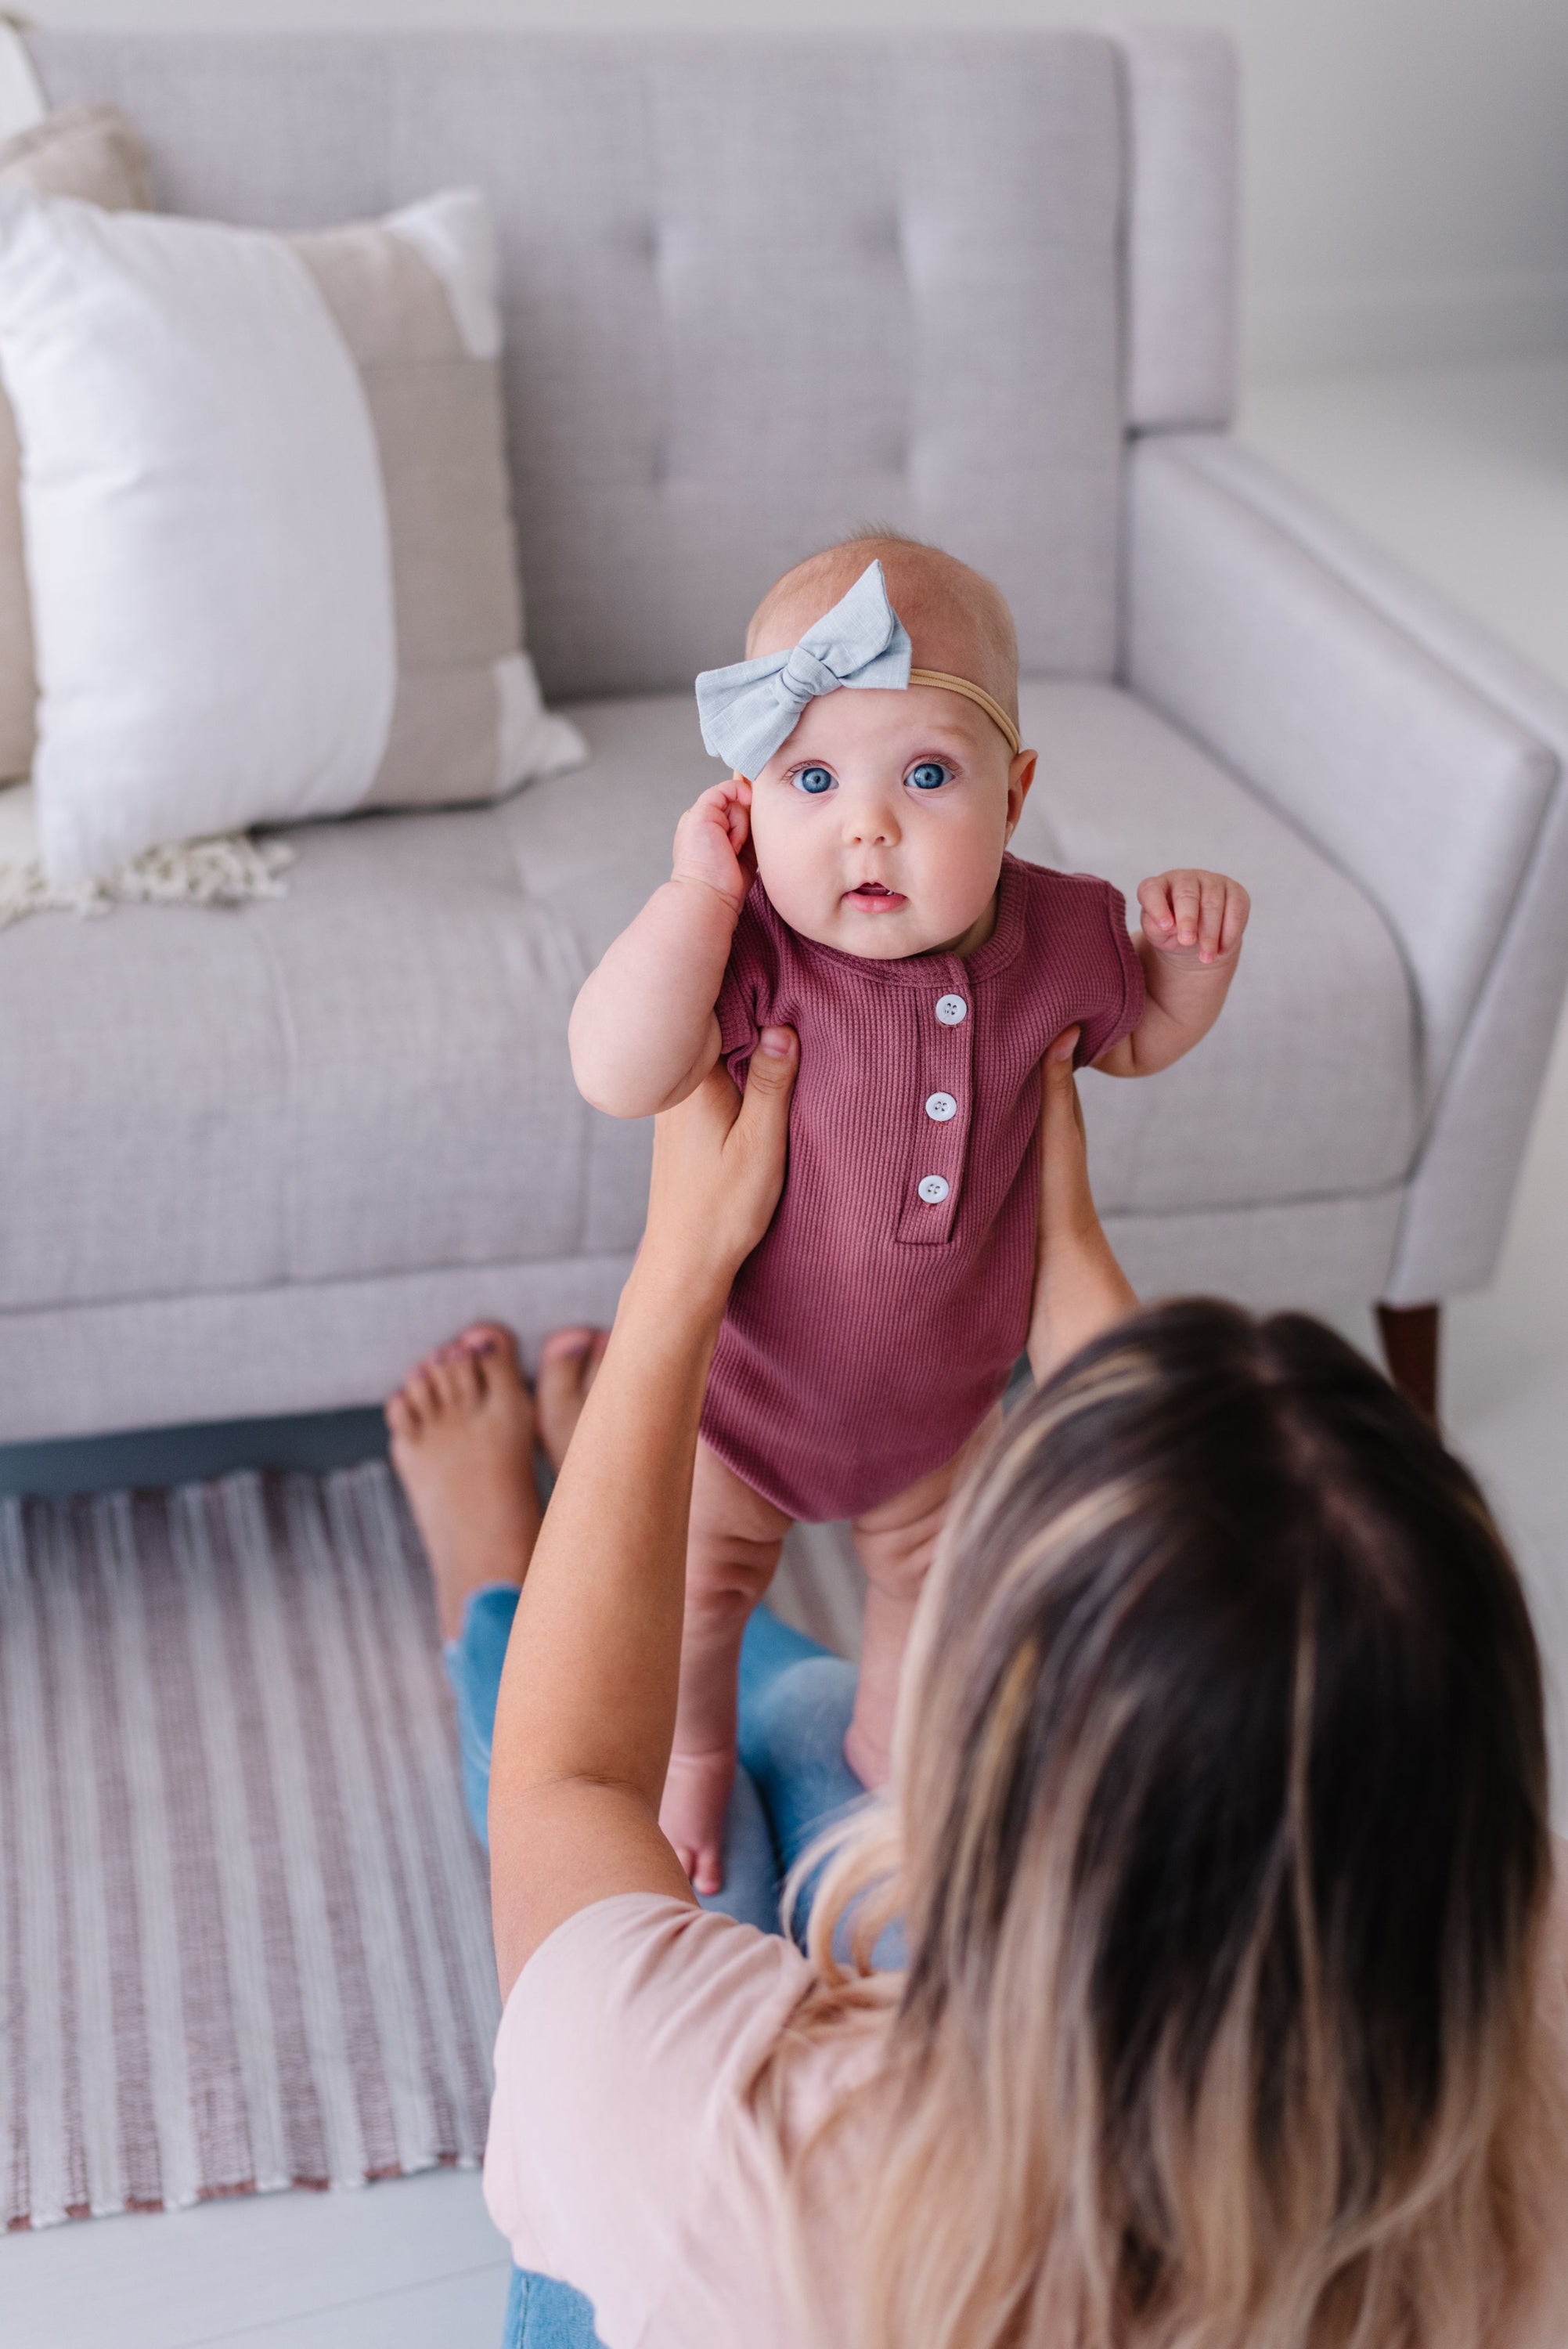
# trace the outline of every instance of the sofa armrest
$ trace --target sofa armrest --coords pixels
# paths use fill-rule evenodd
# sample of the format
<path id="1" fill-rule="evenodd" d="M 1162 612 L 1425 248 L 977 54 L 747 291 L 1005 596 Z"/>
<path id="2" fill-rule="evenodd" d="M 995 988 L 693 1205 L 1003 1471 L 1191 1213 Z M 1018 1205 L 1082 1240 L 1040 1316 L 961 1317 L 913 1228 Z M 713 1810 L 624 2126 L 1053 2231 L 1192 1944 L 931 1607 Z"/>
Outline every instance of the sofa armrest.
<path id="1" fill-rule="evenodd" d="M 1131 454 L 1124 668 L 1132 689 L 1206 747 L 1347 873 L 1382 910 L 1408 963 L 1417 1012 L 1424 1133 L 1387 1298 L 1418 1302 L 1485 1282 L 1496 1257 L 1568 971 L 1568 698 L 1222 435 L 1183 435 L 1141 440 Z"/>

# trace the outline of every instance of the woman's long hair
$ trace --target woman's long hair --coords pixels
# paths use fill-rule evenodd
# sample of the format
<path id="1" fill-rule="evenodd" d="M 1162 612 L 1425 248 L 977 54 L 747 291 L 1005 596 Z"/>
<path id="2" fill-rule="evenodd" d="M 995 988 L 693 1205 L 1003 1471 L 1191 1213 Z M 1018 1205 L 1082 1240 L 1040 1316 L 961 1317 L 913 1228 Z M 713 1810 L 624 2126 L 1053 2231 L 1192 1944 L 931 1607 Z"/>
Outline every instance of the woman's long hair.
<path id="1" fill-rule="evenodd" d="M 755 2107 L 785 2158 L 794 2209 L 831 2199 L 859 2282 L 851 2330 L 840 2309 L 824 2338 L 880 2349 L 1480 2349 L 1529 2296 L 1543 2257 L 1542 2188 L 1563 2145 L 1558 2072 L 1538 2044 L 1536 1975 L 1550 1873 L 1542 1682 L 1518 1576 L 1475 1484 L 1427 1423 L 1346 1344 L 1314 1321 L 1193 1302 L 1146 1313 L 1086 1350 L 1010 1420 L 954 1512 L 924 1605 L 900 1713 L 895 1801 L 861 1822 L 828 1868 L 810 1925 L 816 1985 L 753 2083 Z M 872 2013 L 874 2059 L 824 2127 L 792 2131 L 794 2064 Z M 870 1976 L 869 1946 L 896 1911 L 907 1940 L 903 1976 Z"/>

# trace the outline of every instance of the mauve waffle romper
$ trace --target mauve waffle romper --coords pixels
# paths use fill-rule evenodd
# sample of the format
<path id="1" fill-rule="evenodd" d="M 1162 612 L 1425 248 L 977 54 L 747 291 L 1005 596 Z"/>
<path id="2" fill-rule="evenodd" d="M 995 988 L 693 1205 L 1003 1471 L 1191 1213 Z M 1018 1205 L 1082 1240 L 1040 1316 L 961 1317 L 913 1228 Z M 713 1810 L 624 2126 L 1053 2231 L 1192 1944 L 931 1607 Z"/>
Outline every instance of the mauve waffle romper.
<path id="1" fill-rule="evenodd" d="M 967 959 L 937 953 L 892 961 L 866 960 L 799 937 L 777 915 L 758 880 L 743 907 L 717 1008 L 724 1057 L 739 1083 L 763 1026 L 792 1025 L 801 1040 L 786 1186 L 769 1229 L 738 1276 L 713 1361 L 701 1426 L 706 1442 L 748 1485 L 798 1521 L 852 1517 L 901 1492 L 955 1454 L 998 1398 L 1026 1340 L 1037 1237 L 1038 1069 L 1048 1044 L 1069 1023 L 1082 1023 L 1079 1061 L 1094 1061 L 1139 1022 L 1145 991 L 1120 894 L 1100 878 L 1061 873 L 1005 856 L 994 935 Z"/>

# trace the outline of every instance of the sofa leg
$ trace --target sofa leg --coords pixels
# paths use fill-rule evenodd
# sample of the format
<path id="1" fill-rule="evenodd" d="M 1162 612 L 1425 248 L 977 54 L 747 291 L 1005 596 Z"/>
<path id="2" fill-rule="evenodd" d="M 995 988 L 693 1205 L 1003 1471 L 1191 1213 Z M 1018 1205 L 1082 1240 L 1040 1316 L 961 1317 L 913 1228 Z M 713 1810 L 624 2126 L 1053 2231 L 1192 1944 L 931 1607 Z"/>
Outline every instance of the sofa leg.
<path id="1" fill-rule="evenodd" d="M 1440 1306 L 1434 1304 L 1400 1308 L 1380 1303 L 1377 1309 L 1383 1347 L 1390 1378 L 1395 1386 L 1431 1419 L 1438 1418 Z"/>

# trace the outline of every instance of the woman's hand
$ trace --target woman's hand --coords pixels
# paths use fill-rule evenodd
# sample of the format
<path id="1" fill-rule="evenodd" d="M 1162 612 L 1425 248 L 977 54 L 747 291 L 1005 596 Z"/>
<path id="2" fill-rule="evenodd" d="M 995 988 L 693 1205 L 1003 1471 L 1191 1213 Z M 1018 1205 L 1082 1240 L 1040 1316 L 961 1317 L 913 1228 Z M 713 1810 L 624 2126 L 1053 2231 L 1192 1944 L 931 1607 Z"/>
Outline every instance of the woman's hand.
<path id="1" fill-rule="evenodd" d="M 634 1278 L 672 1283 L 691 1303 L 721 1309 L 737 1271 L 768 1229 L 782 1189 L 786 1166 L 789 1107 L 799 1060 L 798 1038 L 788 1027 L 764 1029 L 749 1063 L 746 1091 L 741 1096 L 722 1066 L 712 1069 L 690 1096 L 655 1120 L 653 1171 L 646 1228 Z"/>
<path id="2" fill-rule="evenodd" d="M 1137 1308 L 1138 1301 L 1106 1238 L 1089 1185 L 1085 1130 L 1072 1063 L 1079 1031 L 1076 1026 L 1057 1038 L 1041 1064 L 1040 1191 L 1035 1289 L 1027 1350 L 1037 1384 L 1079 1348 Z"/>

